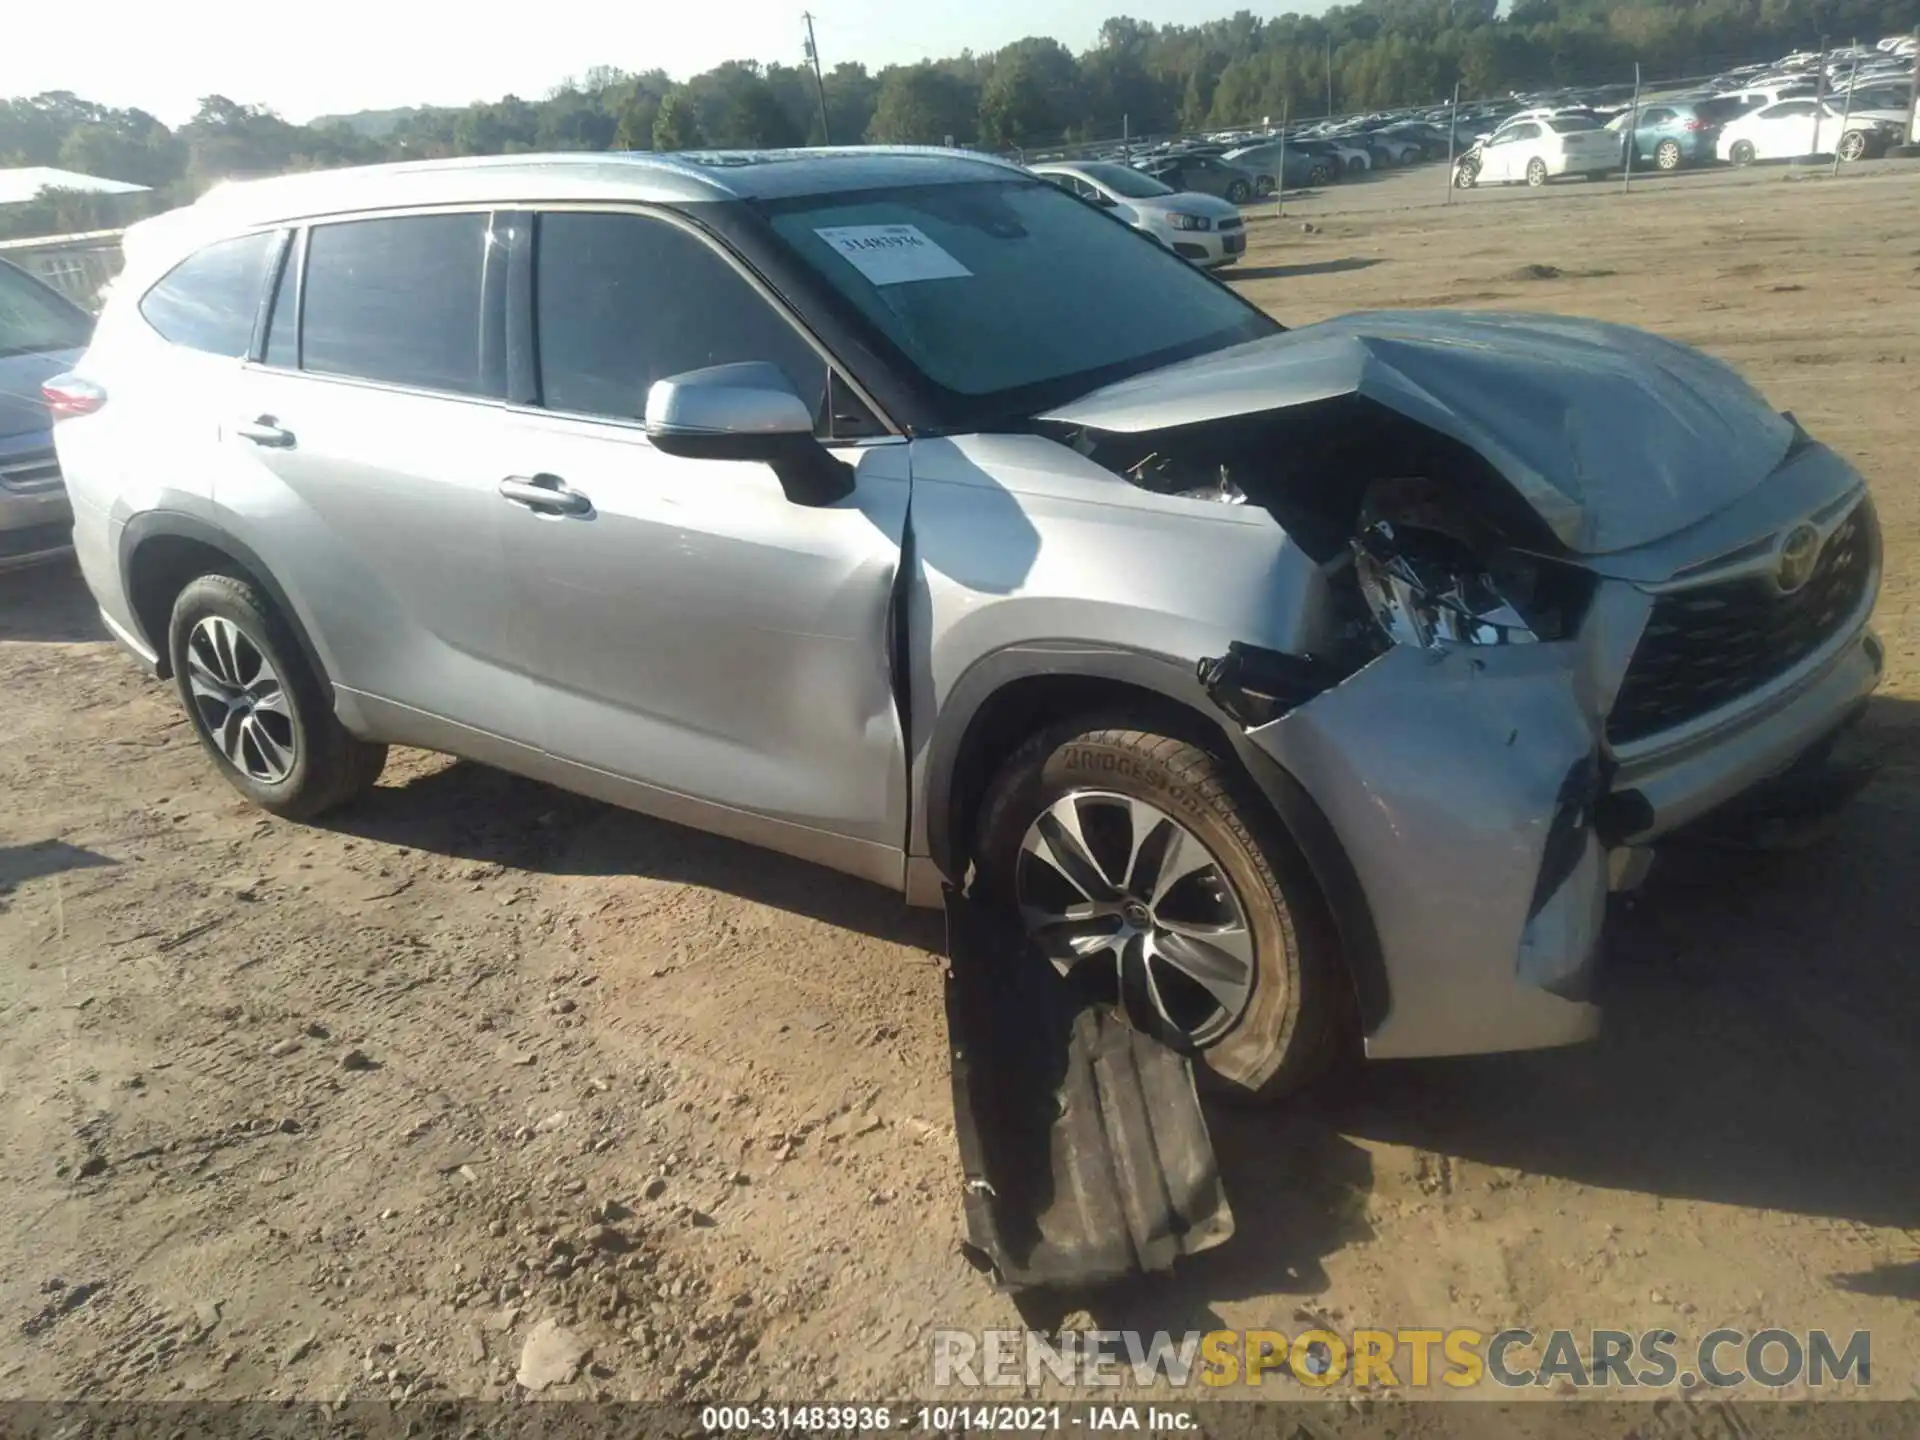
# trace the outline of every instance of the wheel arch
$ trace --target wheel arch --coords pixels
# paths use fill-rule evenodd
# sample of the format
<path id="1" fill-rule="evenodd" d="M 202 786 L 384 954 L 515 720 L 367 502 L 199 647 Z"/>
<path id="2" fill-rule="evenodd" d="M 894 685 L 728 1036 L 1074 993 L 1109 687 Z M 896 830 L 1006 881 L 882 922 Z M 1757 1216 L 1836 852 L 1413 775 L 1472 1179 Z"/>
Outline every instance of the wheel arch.
<path id="1" fill-rule="evenodd" d="M 929 741 L 923 790 L 929 856 L 943 876 L 956 887 L 966 879 L 972 832 L 993 774 L 1023 742 L 1044 726 L 1099 711 L 1136 715 L 1143 725 L 1198 745 L 1232 767 L 1247 786 L 1264 798 L 1304 858 L 1333 919 L 1364 1031 L 1371 1032 L 1386 1016 L 1389 998 L 1385 966 L 1373 917 L 1357 875 L 1330 821 L 1296 778 L 1247 739 L 1244 730 L 1212 703 L 1191 667 L 1158 655 L 1116 648 L 1010 647 L 976 661 L 956 682 L 942 706 Z"/>
<path id="2" fill-rule="evenodd" d="M 255 585 L 267 595 L 293 634 L 306 661 L 331 705 L 333 697 L 328 671 L 292 601 L 255 551 L 216 525 L 197 516 L 175 511 L 148 511 L 132 518 L 123 529 L 119 549 L 120 575 L 138 635 L 158 658 L 158 677 L 170 678 L 172 671 L 168 632 L 174 601 L 186 584 L 205 573 L 230 573 Z"/>

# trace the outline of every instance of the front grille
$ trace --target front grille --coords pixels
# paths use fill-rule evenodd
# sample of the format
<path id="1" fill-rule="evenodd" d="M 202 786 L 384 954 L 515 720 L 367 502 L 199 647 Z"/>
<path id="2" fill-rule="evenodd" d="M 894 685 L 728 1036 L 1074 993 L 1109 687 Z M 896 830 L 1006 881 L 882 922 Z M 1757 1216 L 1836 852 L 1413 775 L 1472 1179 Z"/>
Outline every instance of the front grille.
<path id="1" fill-rule="evenodd" d="M 1874 575 L 1879 532 L 1870 501 L 1863 500 L 1828 538 L 1809 580 L 1799 590 L 1783 595 L 1768 575 L 1751 576 L 1659 595 L 1608 722 L 1608 739 L 1616 745 L 1634 742 L 1682 724 L 1736 700 L 1795 667 L 1819 649 L 1860 606 Z"/>
<path id="2" fill-rule="evenodd" d="M 72 543 L 72 524 L 62 521 L 0 531 L 0 560 L 8 560 L 65 548 Z"/>
<path id="3" fill-rule="evenodd" d="M 1229 255 L 1237 255 L 1244 252 L 1246 245 L 1246 237 L 1242 235 L 1228 235 L 1224 241 L 1224 252 Z"/>
<path id="4" fill-rule="evenodd" d="M 49 450 L 10 460 L 0 462 L 0 487 L 14 493 L 25 494 L 41 493 L 59 489 L 61 485 L 61 473 L 54 451 Z"/>

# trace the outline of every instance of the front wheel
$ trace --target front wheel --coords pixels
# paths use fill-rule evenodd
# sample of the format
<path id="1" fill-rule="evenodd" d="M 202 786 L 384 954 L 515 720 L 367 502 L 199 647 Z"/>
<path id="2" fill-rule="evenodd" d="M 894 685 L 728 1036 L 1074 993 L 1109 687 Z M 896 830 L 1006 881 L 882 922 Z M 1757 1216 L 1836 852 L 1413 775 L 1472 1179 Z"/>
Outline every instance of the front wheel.
<path id="1" fill-rule="evenodd" d="M 1526 168 L 1526 182 L 1530 187 L 1539 188 L 1547 184 L 1549 177 L 1547 165 L 1543 160 L 1536 158 L 1530 160 Z"/>
<path id="2" fill-rule="evenodd" d="M 1237 205 L 1245 203 L 1250 197 L 1250 189 L 1245 181 L 1235 180 L 1228 185 L 1224 196 L 1229 202 Z"/>
<path id="3" fill-rule="evenodd" d="M 1478 182 L 1478 166 L 1471 162 L 1463 160 L 1456 165 L 1453 182 L 1458 189 L 1472 189 Z"/>
<path id="4" fill-rule="evenodd" d="M 321 682 L 307 662 L 286 621 L 251 582 L 216 572 L 190 581 L 175 600 L 169 630 L 169 655 L 177 688 L 200 743 L 226 779 L 257 806 L 287 818 L 308 819 L 345 802 L 374 784 L 385 764 L 387 747 L 363 741 L 349 733 L 334 715 Z"/>
<path id="5" fill-rule="evenodd" d="M 1851 130 L 1844 134 L 1839 144 L 1838 151 L 1840 159 L 1847 162 L 1854 162 L 1866 157 L 1870 148 L 1868 134 L 1857 130 Z"/>
<path id="6" fill-rule="evenodd" d="M 1732 145 L 1729 152 L 1730 163 L 1738 168 L 1752 164 L 1757 157 L 1757 150 L 1751 141 L 1739 140 Z"/>
<path id="7" fill-rule="evenodd" d="M 1037 734 L 1010 759 L 993 782 L 981 810 L 974 848 L 977 894 L 1016 913 L 1036 946 L 1085 996 L 1118 1007 L 1132 1024 L 1195 1056 L 1202 1080 L 1230 1097 L 1270 1099 L 1298 1088 L 1334 1058 L 1347 1027 L 1332 927 L 1318 889 L 1272 813 L 1221 761 L 1191 743 L 1116 724 L 1067 723 Z"/>
<path id="8" fill-rule="evenodd" d="M 1334 177 L 1333 172 L 1329 165 L 1324 162 L 1317 162 L 1310 170 L 1308 178 L 1309 184 L 1315 186 L 1325 186 L 1331 183 Z"/>

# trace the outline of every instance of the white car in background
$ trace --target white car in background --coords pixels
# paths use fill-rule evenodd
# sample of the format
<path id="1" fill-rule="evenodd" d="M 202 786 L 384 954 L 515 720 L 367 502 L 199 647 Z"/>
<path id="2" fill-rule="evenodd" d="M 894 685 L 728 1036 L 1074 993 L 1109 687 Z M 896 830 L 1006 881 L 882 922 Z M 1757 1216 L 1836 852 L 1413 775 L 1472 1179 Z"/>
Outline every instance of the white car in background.
<path id="1" fill-rule="evenodd" d="M 1541 118 L 1505 126 L 1468 153 L 1456 166 L 1455 183 L 1465 189 L 1475 185 L 1523 181 L 1533 187 L 1544 186 L 1550 179 L 1576 173 L 1598 180 L 1620 166 L 1621 148 L 1618 137 L 1584 115 Z"/>
<path id="2" fill-rule="evenodd" d="M 1084 161 L 1047 163 L 1029 167 L 1033 173 L 1104 210 L 1202 268 L 1217 268 L 1234 263 L 1245 251 L 1244 221 L 1238 207 L 1224 199 L 1192 192 L 1178 192 L 1133 167 L 1115 162 Z"/>
<path id="3" fill-rule="evenodd" d="M 1844 105 L 1801 98 L 1786 100 L 1745 114 L 1723 126 L 1716 144 L 1719 159 L 1738 166 L 1766 160 L 1782 160 L 1836 154 L 1848 161 L 1876 156 L 1902 139 L 1907 117 L 1898 113 L 1873 110 L 1846 112 Z"/>

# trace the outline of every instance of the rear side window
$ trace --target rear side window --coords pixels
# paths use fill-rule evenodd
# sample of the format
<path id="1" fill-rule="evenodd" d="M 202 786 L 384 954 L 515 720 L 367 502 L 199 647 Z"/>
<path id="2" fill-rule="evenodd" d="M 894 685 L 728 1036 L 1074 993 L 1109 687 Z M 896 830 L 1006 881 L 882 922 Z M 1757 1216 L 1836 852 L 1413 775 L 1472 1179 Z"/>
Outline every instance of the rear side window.
<path id="1" fill-rule="evenodd" d="M 353 221 L 317 226 L 309 233 L 301 311 L 301 366 L 309 371 L 466 394 L 483 392 L 481 343 L 483 279 L 489 219 L 484 212 Z"/>
<path id="2" fill-rule="evenodd" d="M 279 232 L 261 232 L 215 242 L 191 254 L 148 291 L 139 304 L 141 314 L 157 333 L 175 345 L 220 356 L 244 357 L 249 350 L 264 285 L 280 239 Z"/>
<path id="3" fill-rule="evenodd" d="M 687 371 L 735 362 L 764 361 L 778 365 L 818 417 L 824 413 L 828 368 L 818 354 L 768 301 L 705 241 L 670 223 L 636 215 L 550 212 L 538 218 L 534 299 L 542 403 L 548 408 L 589 415 L 635 419 L 643 417 L 647 390 L 654 381 Z"/>

